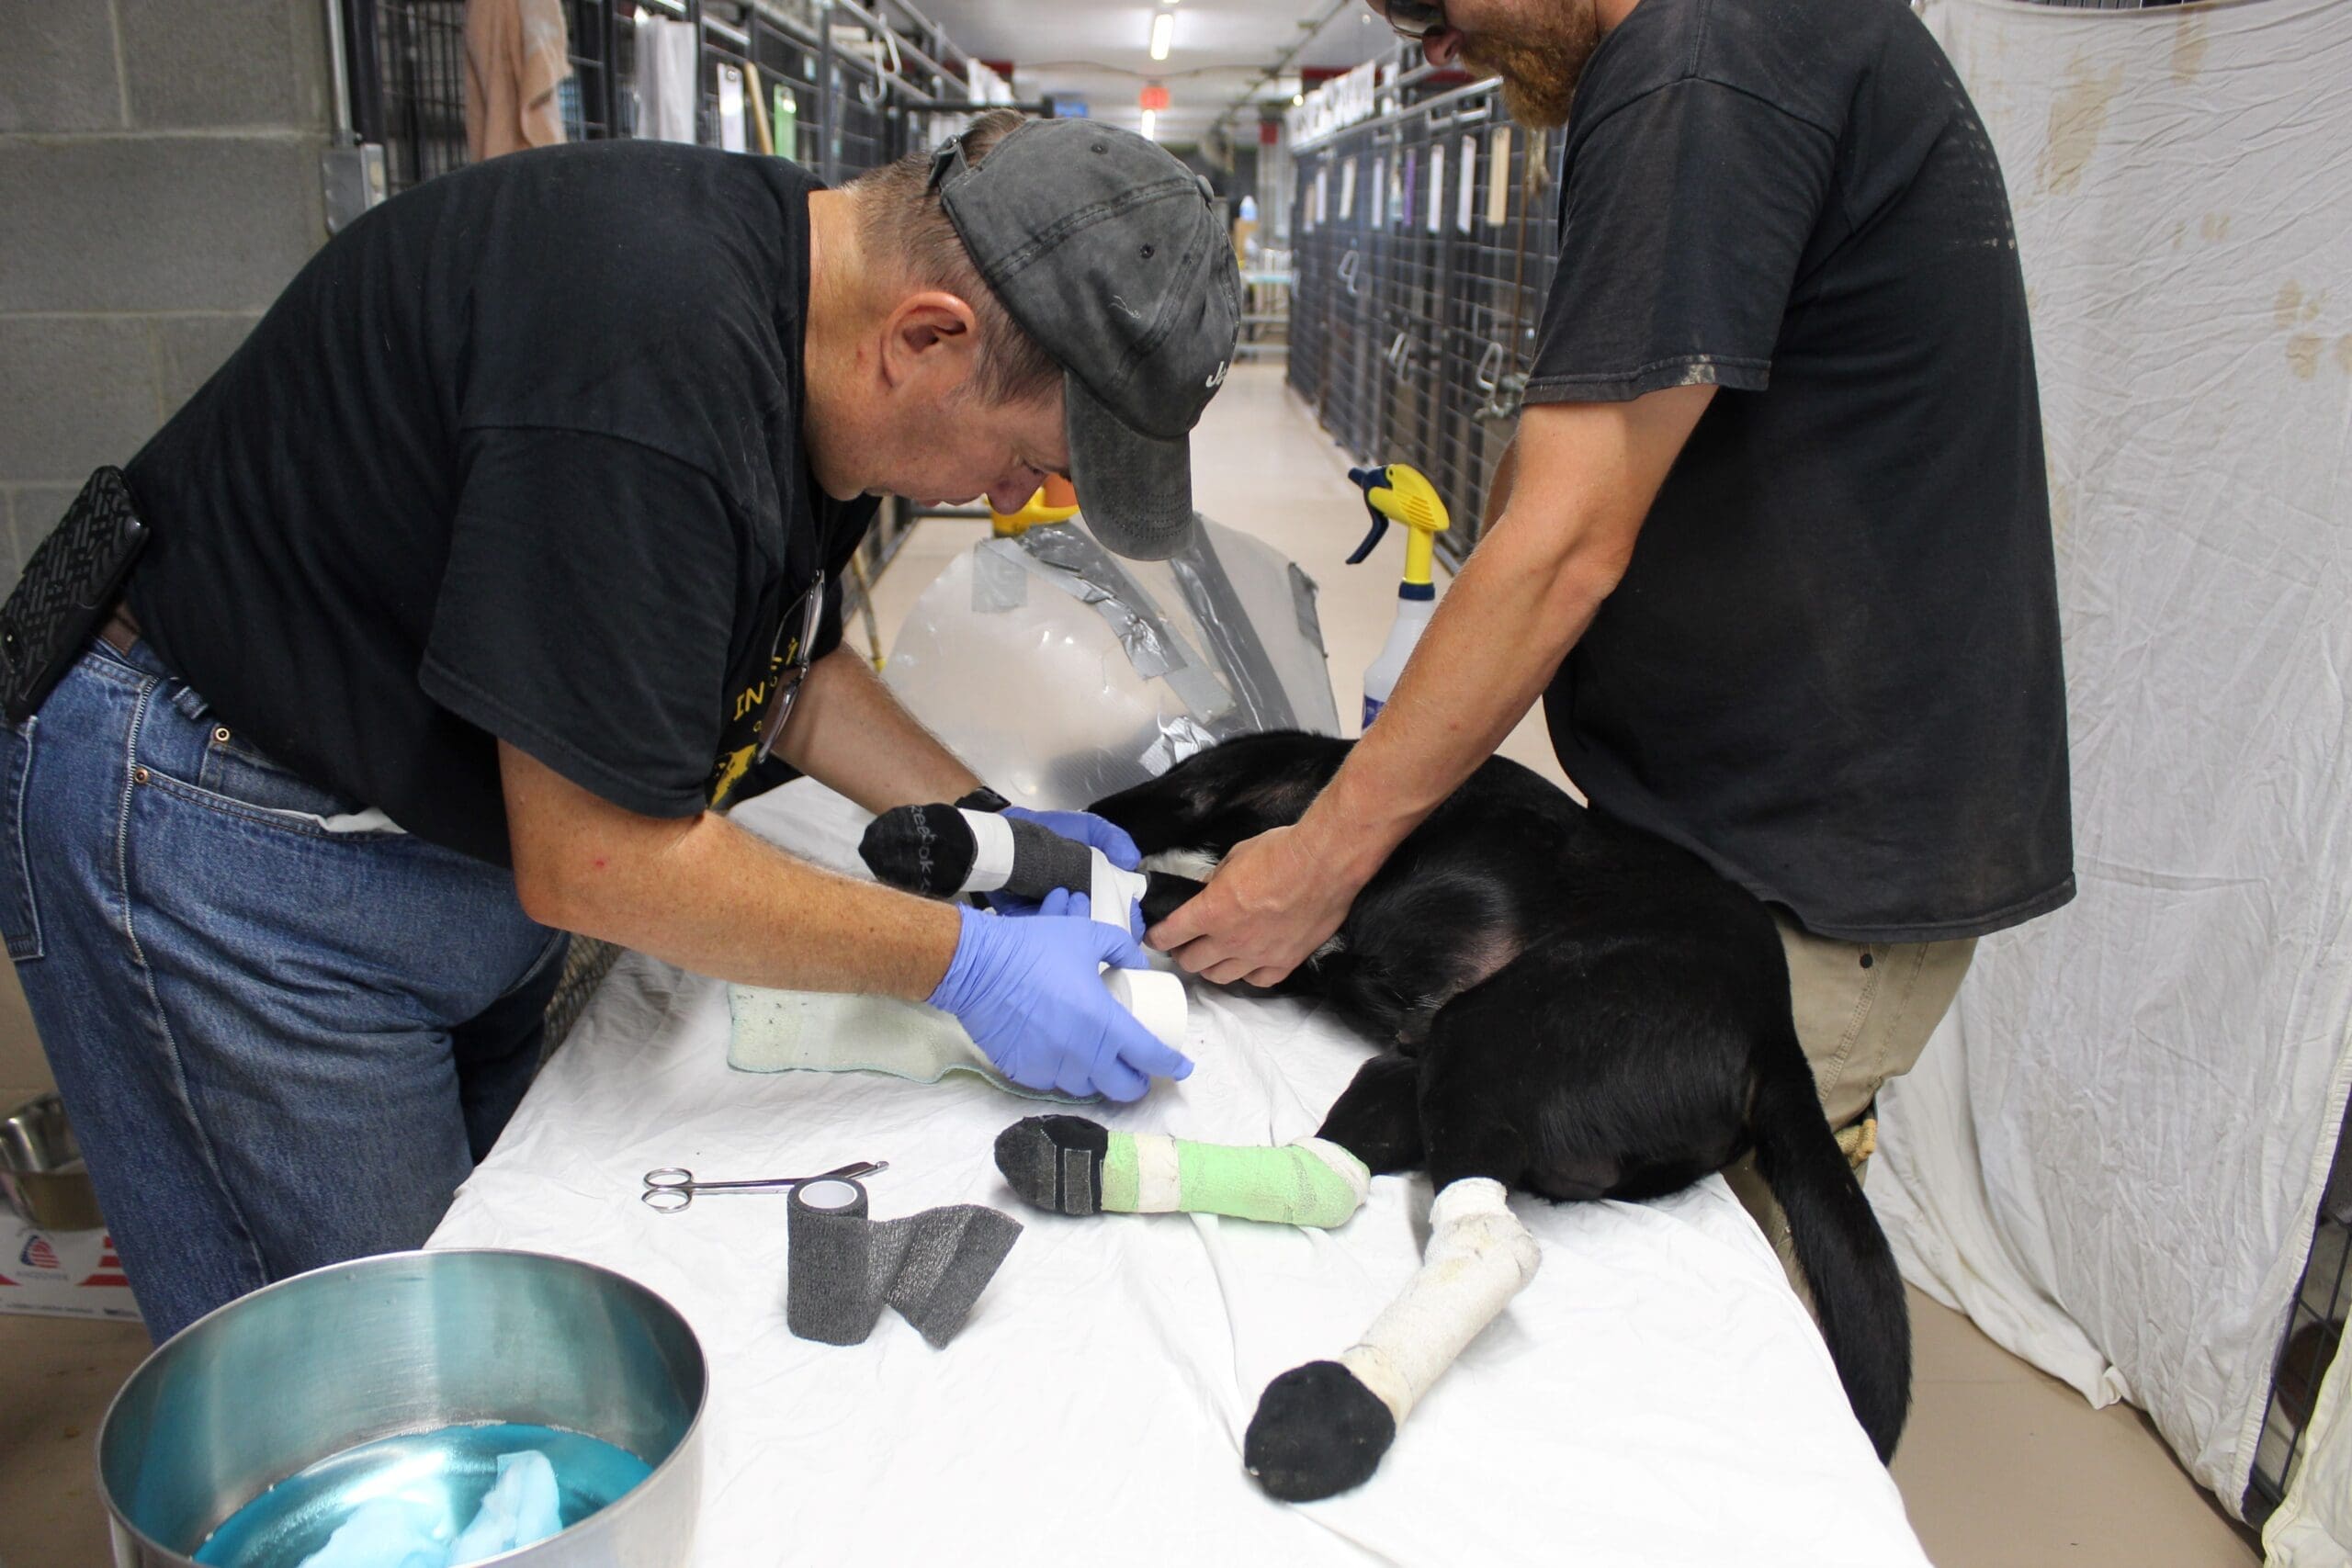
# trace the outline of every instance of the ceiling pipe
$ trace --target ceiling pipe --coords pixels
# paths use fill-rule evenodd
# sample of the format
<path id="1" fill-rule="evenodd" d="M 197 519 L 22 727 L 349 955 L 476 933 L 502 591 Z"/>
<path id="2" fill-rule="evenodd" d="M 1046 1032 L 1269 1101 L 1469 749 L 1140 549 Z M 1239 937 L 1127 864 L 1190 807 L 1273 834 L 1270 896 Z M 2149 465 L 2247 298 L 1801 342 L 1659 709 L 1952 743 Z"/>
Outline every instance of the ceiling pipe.
<path id="1" fill-rule="evenodd" d="M 1363 0 L 1330 0 L 1321 14 L 1311 22 L 1301 22 L 1302 37 L 1225 108 L 1204 135 L 1212 136 L 1225 129 L 1242 109 L 1253 102 L 1257 95 L 1263 87 L 1289 71 L 1324 28 L 1342 12 L 1362 4 Z"/>

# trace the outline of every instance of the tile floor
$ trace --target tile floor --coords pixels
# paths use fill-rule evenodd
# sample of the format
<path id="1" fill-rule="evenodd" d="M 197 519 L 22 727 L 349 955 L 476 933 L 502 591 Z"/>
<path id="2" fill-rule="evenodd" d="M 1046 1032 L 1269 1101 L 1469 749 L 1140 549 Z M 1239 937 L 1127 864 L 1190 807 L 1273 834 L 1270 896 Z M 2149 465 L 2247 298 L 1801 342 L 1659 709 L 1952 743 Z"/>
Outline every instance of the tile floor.
<path id="1" fill-rule="evenodd" d="M 1917 1363 L 1914 1413 L 1894 1471 L 1929 1557 L 1943 1568 L 2234 1568 L 2260 1561 L 2254 1540 L 2182 1472 L 2143 1416 L 2125 1406 L 2093 1412 L 2071 1391 L 1993 1345 L 1967 1320 L 1913 1292 Z M 1340 564 L 1366 525 L 1342 457 L 1283 390 L 1279 367 L 1238 367 L 1203 426 L 1196 502 L 1209 516 L 1252 530 L 1299 562 L 1320 582 L 1323 627 L 1343 716 L 1352 716 L 1358 676 L 1386 635 L 1401 546 L 1393 537 L 1376 560 L 1351 570 Z M 107 1398 L 145 1350 L 135 1327 L 58 1320 L 0 1316 L 0 1568 L 82 1568 L 106 1560 L 102 1527 L 90 1480 L 92 1440 Z M 938 520 L 919 530 L 876 589 L 884 640 L 942 563 L 982 536 L 984 525 Z M 11 976 L 0 975 L 0 1104 L 12 1104 L 47 1081 Z M 1504 752 L 1558 779 L 1539 720 L 1530 719 L 1507 742 Z"/>

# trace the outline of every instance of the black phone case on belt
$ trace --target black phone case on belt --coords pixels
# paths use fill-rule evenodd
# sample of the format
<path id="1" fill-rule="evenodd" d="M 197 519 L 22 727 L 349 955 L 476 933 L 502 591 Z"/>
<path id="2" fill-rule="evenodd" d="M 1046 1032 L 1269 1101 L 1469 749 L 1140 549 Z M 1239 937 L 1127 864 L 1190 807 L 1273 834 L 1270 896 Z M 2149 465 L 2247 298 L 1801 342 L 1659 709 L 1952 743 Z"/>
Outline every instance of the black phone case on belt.
<path id="1" fill-rule="evenodd" d="M 147 537 L 120 469 L 107 466 L 94 473 L 60 524 L 37 548 L 0 615 L 0 705 L 11 728 L 34 715 L 85 643 L 101 627 Z"/>

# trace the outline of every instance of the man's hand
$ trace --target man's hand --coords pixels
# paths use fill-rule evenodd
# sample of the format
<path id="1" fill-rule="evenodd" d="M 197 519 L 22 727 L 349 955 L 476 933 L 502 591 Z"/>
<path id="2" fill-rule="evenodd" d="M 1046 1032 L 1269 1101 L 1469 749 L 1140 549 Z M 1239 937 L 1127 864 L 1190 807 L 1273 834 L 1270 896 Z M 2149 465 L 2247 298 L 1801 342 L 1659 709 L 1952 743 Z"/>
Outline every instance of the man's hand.
<path id="1" fill-rule="evenodd" d="M 1032 822 L 1061 836 L 1102 851 L 1113 865 L 1132 873 L 1139 868 L 1140 855 L 1130 835 L 1107 820 L 1091 813 L 1070 811 L 1041 811 L 1020 807 L 1005 807 L 1001 816 Z M 1040 912 L 1040 902 L 1001 889 L 978 895 L 989 908 L 1010 917 L 1025 917 Z M 1143 935 L 1139 900 L 1129 907 L 1130 933 L 1140 941 Z"/>
<path id="2" fill-rule="evenodd" d="M 1170 953 L 1181 966 L 1219 985 L 1240 981 L 1262 987 L 1277 984 L 1339 930 L 1365 878 L 1314 852 L 1312 833 L 1281 827 L 1236 845 L 1204 889 L 1146 934 L 1150 945 Z"/>
<path id="3" fill-rule="evenodd" d="M 1354 897 L 1393 850 L 1487 757 L 1534 702 L 1623 572 L 1652 499 L 1716 389 L 1693 384 L 1613 404 L 1534 403 L 1521 413 L 1507 502 L 1442 601 L 1385 709 L 1297 825 L 1238 845 L 1205 888 L 1147 936 L 1209 980 L 1276 984 L 1338 929 Z"/>
<path id="4" fill-rule="evenodd" d="M 1128 931 L 1091 919 L 1087 897 L 1058 889 L 1048 895 L 1035 917 L 1015 922 L 960 908 L 961 936 L 947 972 L 928 1001 L 956 1016 L 996 1066 L 1018 1085 L 1080 1097 L 1096 1093 L 1122 1102 L 1147 1093 L 1151 1077 L 1189 1077 L 1193 1063 L 1160 1042 L 1112 998 L 1097 974 L 1099 962 L 1142 968 L 1148 960 Z"/>

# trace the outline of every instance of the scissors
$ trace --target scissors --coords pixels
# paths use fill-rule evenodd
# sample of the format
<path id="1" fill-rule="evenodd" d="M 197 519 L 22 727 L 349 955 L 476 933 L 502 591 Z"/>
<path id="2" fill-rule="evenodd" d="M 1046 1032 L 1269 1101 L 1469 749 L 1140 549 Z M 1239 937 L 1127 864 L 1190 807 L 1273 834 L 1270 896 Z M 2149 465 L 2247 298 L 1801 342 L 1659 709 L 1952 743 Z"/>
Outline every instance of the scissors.
<path id="1" fill-rule="evenodd" d="M 659 1213 L 675 1213 L 690 1207 L 695 1195 L 702 1192 L 787 1190 L 804 1183 L 825 1179 L 860 1179 L 888 1170 L 888 1161 L 854 1163 L 816 1176 L 729 1181 L 697 1181 L 691 1171 L 679 1168 L 662 1168 L 645 1172 L 640 1201 Z"/>

